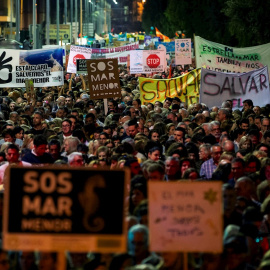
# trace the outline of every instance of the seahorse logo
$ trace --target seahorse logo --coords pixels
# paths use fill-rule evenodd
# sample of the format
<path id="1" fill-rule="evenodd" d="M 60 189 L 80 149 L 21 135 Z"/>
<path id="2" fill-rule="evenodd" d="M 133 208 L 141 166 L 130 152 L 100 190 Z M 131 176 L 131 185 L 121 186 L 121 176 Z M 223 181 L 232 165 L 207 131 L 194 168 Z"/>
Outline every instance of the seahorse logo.
<path id="1" fill-rule="evenodd" d="M 97 212 L 99 208 L 100 204 L 100 199 L 98 193 L 97 195 L 97 190 L 104 189 L 106 188 L 106 183 L 104 177 L 101 175 L 96 175 L 88 178 L 85 183 L 84 190 L 78 194 L 78 198 L 81 205 L 84 211 L 83 220 L 82 218 L 82 223 L 85 229 L 91 232 L 98 232 L 102 230 L 104 228 L 105 224 L 104 219 L 101 217 L 97 216 Z"/>

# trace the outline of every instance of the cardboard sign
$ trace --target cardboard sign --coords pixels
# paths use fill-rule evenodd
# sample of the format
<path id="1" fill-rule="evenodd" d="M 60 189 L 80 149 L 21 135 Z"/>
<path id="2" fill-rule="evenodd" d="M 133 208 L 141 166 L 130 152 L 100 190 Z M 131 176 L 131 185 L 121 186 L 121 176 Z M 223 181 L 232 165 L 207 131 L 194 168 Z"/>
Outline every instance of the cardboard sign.
<path id="1" fill-rule="evenodd" d="M 270 103 L 270 99 L 268 71 L 267 67 L 265 67 L 260 69 L 251 71 L 246 73 L 229 73 L 217 72 L 207 69 L 202 68 L 201 80 L 200 97 L 200 103 L 206 103 L 209 108 L 216 106 L 221 106 L 223 101 L 229 99 L 233 100 L 233 109 L 241 109 L 243 105 L 242 102 L 246 99 L 252 99 L 254 106 L 256 105 L 263 106 Z"/>
<path id="2" fill-rule="evenodd" d="M 164 50 L 144 50 L 143 53 L 143 71 L 144 73 L 159 72 L 163 72 L 165 69 L 167 64 L 166 59 L 166 51 Z"/>
<path id="3" fill-rule="evenodd" d="M 77 73 L 76 67 L 76 63 L 77 59 L 91 59 L 92 51 L 92 49 L 90 48 L 83 47 L 79 46 L 75 46 L 71 45 L 70 47 L 70 51 L 68 63 L 67 70 L 68 73 Z"/>
<path id="4" fill-rule="evenodd" d="M 132 50 L 134 51 L 130 51 L 130 74 L 137 74 L 142 73 L 144 72 L 143 65 L 143 50 Z"/>
<path id="5" fill-rule="evenodd" d="M 84 252 L 88 251 L 112 253 L 126 251 L 126 229 L 124 219 L 124 203 L 126 195 L 126 183 L 130 174 L 125 170 L 98 170 L 85 168 L 73 169 L 50 167 L 10 167 L 7 183 L 5 183 L 4 219 L 3 232 L 3 247 L 8 250 L 70 251 L 77 252 Z"/>
<path id="6" fill-rule="evenodd" d="M 77 58 L 76 63 L 77 74 L 87 74 L 87 70 L 86 59 L 78 59 Z"/>
<path id="7" fill-rule="evenodd" d="M 150 250 L 158 252 L 205 252 L 222 253 L 223 242 L 222 194 L 222 182 L 148 182 L 149 214 Z"/>
<path id="8" fill-rule="evenodd" d="M 175 64 L 177 65 L 181 65 L 192 64 L 192 60 L 191 53 L 192 49 L 191 48 L 191 39 L 176 39 L 175 42 Z"/>
<path id="9" fill-rule="evenodd" d="M 31 97 L 34 93 L 34 83 L 32 79 L 25 79 L 25 81 L 26 93 L 31 95 Z"/>
<path id="10" fill-rule="evenodd" d="M 91 99 L 104 99 L 108 98 L 121 97 L 121 88 L 120 84 L 118 67 L 118 63 L 117 59 L 93 59 L 87 60 L 88 80 L 89 86 L 89 90 Z"/>

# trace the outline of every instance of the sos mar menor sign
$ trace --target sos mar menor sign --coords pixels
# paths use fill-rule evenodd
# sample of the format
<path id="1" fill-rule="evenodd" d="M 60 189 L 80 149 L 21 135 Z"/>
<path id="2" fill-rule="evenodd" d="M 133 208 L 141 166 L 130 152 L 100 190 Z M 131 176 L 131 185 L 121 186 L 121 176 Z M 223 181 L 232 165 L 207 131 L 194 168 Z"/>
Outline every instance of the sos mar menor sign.
<path id="1" fill-rule="evenodd" d="M 88 78 L 90 97 L 92 99 L 104 99 L 117 97 L 121 97 L 121 89 L 119 77 L 118 64 L 118 59 L 92 59 L 86 61 L 88 74 Z"/>
<path id="2" fill-rule="evenodd" d="M 126 189 L 129 172 L 125 170 L 100 170 L 90 169 L 64 169 L 53 167 L 10 167 L 5 185 L 3 236 L 3 248 L 9 250 L 69 251 L 80 252 L 90 251 L 97 252 L 126 252 L 126 229 L 124 219 L 124 202 L 126 195 Z"/>

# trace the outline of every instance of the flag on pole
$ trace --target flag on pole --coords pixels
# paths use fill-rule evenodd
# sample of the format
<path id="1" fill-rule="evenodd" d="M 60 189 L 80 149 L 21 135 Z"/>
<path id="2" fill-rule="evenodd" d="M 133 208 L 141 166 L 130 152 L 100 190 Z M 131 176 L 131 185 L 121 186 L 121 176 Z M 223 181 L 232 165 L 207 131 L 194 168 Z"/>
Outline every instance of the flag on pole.
<path id="1" fill-rule="evenodd" d="M 161 38 L 161 40 L 162 38 L 164 42 L 170 42 L 170 38 L 162 34 L 157 28 L 156 26 L 155 28 L 156 32 L 156 36 Z"/>

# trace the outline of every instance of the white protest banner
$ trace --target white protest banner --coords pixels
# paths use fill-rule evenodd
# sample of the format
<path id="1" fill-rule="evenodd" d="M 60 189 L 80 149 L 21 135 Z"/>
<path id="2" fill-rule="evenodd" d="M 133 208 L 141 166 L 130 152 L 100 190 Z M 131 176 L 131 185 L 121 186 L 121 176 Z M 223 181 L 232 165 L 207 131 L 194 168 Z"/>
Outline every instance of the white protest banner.
<path id="1" fill-rule="evenodd" d="M 93 58 L 97 56 L 99 57 L 97 58 L 112 59 L 117 59 L 119 65 L 127 65 L 127 59 L 131 50 L 134 50 L 139 48 L 139 42 L 135 42 L 124 46 L 114 47 L 98 49 L 92 49 Z"/>
<path id="2" fill-rule="evenodd" d="M 196 68 L 206 66 L 206 68 L 214 71 L 225 72 L 231 72 L 242 73 L 261 68 L 270 65 L 270 43 L 258 46 L 242 48 L 237 48 L 209 41 L 196 35 L 195 40 Z"/>
<path id="3" fill-rule="evenodd" d="M 202 68 L 201 77 L 200 98 L 200 102 L 207 104 L 208 108 L 215 106 L 221 106 L 222 102 L 230 98 L 233 102 L 233 109 L 239 109 L 243 106 L 242 104 L 243 100 L 247 99 L 251 99 L 254 105 L 264 106 L 270 102 L 269 82 L 268 69 L 269 68 L 265 67 L 260 69 L 248 72 L 249 73 L 225 73 L 213 71 L 206 69 Z"/>
<path id="4" fill-rule="evenodd" d="M 163 72 L 165 69 L 167 64 L 166 61 L 166 51 L 164 50 L 144 50 L 143 53 L 143 73 L 159 72 Z"/>
<path id="5" fill-rule="evenodd" d="M 70 46 L 70 51 L 68 63 L 67 72 L 70 73 L 76 73 L 76 60 L 79 59 L 91 59 L 92 50 L 93 49 L 79 46 L 72 46 L 74 45 Z"/>
<path id="6" fill-rule="evenodd" d="M 191 45 L 191 39 L 176 39 L 175 42 L 175 64 L 178 65 L 185 65 L 192 64 L 192 58 L 191 54 L 192 50 Z"/>
<path id="7" fill-rule="evenodd" d="M 116 53 L 128 51 L 135 50 L 139 48 L 139 42 L 135 42 L 124 46 L 114 47 L 98 49 L 93 48 L 92 51 L 93 54 L 103 54 Z"/>
<path id="8" fill-rule="evenodd" d="M 3 248 L 14 250 L 64 251 L 83 252 L 91 251 L 108 253 L 121 252 L 126 252 L 126 238 L 125 203 L 127 182 L 130 178 L 128 169 L 110 171 L 108 167 L 101 170 L 90 168 L 83 168 L 77 169 L 54 167 L 9 167 L 5 185 L 5 194 L 3 228 Z"/>
<path id="9" fill-rule="evenodd" d="M 134 51 L 130 51 L 130 74 L 138 74 L 143 72 L 144 71 L 143 66 L 143 50 L 132 50 Z"/>
<path id="10" fill-rule="evenodd" d="M 149 216 L 150 250 L 157 252 L 208 252 L 221 253 L 223 246 L 223 228 L 222 205 L 222 182 L 148 182 Z"/>
<path id="11" fill-rule="evenodd" d="M 118 63 L 118 65 L 127 65 L 127 60 L 128 56 L 130 53 L 130 51 L 125 51 L 123 52 L 118 52 L 105 54 L 105 58 L 108 59 L 117 59 Z"/>
<path id="12" fill-rule="evenodd" d="M 25 79 L 32 79 L 35 86 L 36 87 L 56 86 L 63 85 L 63 51 L 60 47 L 56 49 L 52 49 L 28 50 L 18 50 L 0 49 L 0 88 L 7 87 L 25 87 Z"/>

